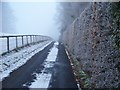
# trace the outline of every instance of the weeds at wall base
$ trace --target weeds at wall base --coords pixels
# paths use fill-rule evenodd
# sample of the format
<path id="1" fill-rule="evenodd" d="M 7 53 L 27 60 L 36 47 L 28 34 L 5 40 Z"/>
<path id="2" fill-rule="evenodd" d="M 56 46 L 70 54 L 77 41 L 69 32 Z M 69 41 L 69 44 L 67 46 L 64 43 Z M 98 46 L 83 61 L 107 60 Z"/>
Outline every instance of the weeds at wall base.
<path id="1" fill-rule="evenodd" d="M 89 76 L 81 69 L 80 62 L 74 57 L 75 56 L 69 53 L 71 52 L 68 52 L 68 54 L 70 58 L 70 62 L 72 66 L 73 71 L 75 76 L 75 78 L 81 89 L 82 87 L 82 90 L 86 90 L 86 88 L 90 89 L 94 87 L 89 83 L 88 79 L 89 81 Z M 67 51 L 68 51 L 68 50 L 67 49 Z"/>

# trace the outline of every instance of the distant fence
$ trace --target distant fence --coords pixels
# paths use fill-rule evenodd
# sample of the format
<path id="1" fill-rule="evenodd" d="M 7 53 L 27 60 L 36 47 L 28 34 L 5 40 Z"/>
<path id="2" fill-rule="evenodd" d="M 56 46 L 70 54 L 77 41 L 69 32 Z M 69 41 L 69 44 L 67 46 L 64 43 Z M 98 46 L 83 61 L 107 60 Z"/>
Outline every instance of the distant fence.
<path id="1" fill-rule="evenodd" d="M 33 44 L 39 42 L 46 41 L 44 40 L 49 40 L 50 38 L 50 37 L 39 35 L 12 35 L 14 36 L 10 35 L 12 36 L 0 36 L 0 47 L 1 51 L 0 49 L 0 54 L 6 53 L 18 48 L 23 47 L 27 45 Z"/>

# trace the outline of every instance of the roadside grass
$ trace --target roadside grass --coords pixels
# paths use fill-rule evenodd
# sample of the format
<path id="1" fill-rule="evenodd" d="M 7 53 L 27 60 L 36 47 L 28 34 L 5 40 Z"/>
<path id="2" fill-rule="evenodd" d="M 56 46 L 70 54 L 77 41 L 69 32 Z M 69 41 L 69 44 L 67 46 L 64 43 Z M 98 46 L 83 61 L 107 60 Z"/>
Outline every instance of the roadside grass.
<path id="1" fill-rule="evenodd" d="M 78 85 L 79 83 L 80 88 L 82 88 L 84 90 L 85 88 L 90 89 L 94 88 L 92 87 L 94 86 L 89 83 L 89 78 L 90 76 L 86 73 L 84 73 L 86 72 L 82 70 L 80 64 L 80 63 L 75 57 L 75 56 L 69 53 L 68 50 L 67 50 L 70 61 L 72 67 L 75 77 L 75 78 L 77 82 Z"/>

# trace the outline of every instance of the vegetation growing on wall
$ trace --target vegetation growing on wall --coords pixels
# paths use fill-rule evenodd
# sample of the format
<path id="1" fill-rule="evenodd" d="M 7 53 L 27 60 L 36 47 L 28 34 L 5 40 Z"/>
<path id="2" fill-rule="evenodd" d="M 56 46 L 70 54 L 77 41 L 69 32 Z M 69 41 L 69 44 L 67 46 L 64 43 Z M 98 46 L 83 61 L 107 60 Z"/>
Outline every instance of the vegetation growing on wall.
<path id="1" fill-rule="evenodd" d="M 115 44 L 116 47 L 119 48 L 120 48 L 120 2 L 116 2 L 118 3 L 113 3 L 112 6 L 111 11 L 111 15 L 113 20 L 112 24 L 113 30 L 112 34 Z"/>
<path id="2" fill-rule="evenodd" d="M 119 88 L 120 86 L 120 79 L 119 81 L 120 73 L 120 2 L 114 3 L 109 2 L 107 3 L 103 2 L 99 2 L 93 3 L 95 2 L 91 3 L 90 3 L 83 11 L 77 19 L 76 18 L 72 24 L 67 24 L 68 28 L 64 31 L 62 36 L 61 39 L 64 44 L 72 57 L 71 57 L 73 61 L 72 61 L 74 68 L 75 75 L 78 79 L 79 85 L 85 88 Z M 63 19 L 66 20 L 66 19 L 67 18 Z"/>

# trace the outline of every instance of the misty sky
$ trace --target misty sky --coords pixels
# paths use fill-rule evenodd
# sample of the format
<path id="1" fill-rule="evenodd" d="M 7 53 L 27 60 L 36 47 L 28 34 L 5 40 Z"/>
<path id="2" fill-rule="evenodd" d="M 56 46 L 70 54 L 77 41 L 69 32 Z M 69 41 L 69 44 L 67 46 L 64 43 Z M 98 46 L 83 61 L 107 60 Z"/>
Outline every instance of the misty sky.
<path id="1" fill-rule="evenodd" d="M 49 2 L 10 2 L 11 9 L 13 10 L 13 14 L 15 17 L 16 18 L 15 23 L 15 29 L 17 34 L 34 34 L 45 35 L 50 36 L 56 39 L 58 39 L 59 33 L 58 28 L 57 30 L 57 26 L 55 22 L 56 22 L 55 19 L 57 10 L 56 12 L 56 9 L 57 3 L 53 2 L 47 3 Z"/>

